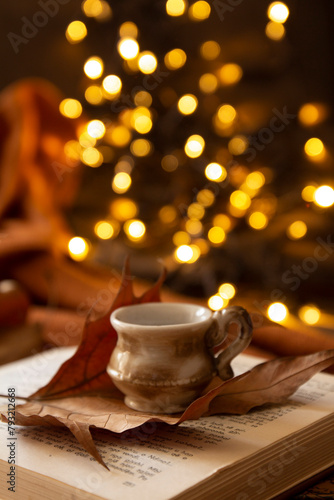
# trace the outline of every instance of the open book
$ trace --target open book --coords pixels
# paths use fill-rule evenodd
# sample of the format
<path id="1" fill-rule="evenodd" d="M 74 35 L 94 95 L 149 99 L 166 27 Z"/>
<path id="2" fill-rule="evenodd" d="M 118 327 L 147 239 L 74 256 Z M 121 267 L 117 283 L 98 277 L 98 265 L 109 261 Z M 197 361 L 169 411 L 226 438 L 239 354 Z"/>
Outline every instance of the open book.
<path id="1" fill-rule="evenodd" d="M 254 410 L 243 416 L 221 415 L 185 422 L 177 427 L 151 423 L 119 435 L 104 431 L 97 431 L 94 436 L 97 447 L 111 471 L 106 470 L 85 452 L 67 429 L 56 427 L 14 427 L 14 412 L 10 424 L 0 423 L 0 499 L 64 500 L 83 499 L 134 500 L 201 499 L 205 498 L 231 500 L 270 499 L 334 465 L 334 376 L 321 373 L 302 386 L 287 403 Z M 12 409 L 10 395 L 27 396 L 46 383 L 62 363 L 74 353 L 72 347 L 52 350 L 0 367 L 0 393 L 9 397 L 1 399 L 2 410 Z M 241 354 L 232 363 L 237 375 L 257 364 L 262 360 Z"/>

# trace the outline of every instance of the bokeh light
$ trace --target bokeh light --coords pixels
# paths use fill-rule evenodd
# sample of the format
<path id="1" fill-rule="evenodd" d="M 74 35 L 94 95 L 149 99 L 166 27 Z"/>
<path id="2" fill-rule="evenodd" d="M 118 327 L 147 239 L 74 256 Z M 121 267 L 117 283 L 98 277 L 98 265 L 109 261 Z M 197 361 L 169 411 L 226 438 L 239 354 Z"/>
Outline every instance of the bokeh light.
<path id="1" fill-rule="evenodd" d="M 282 322 L 287 318 L 288 314 L 288 310 L 286 306 L 282 303 L 278 302 L 275 302 L 270 305 L 267 311 L 268 317 L 273 321 L 278 323 Z"/>
<path id="2" fill-rule="evenodd" d="M 86 239 L 85 239 L 81 237 L 78 236 L 71 238 L 69 242 L 68 243 L 68 251 L 73 260 L 80 261 L 81 261 L 85 260 L 89 252 L 89 245 Z"/>

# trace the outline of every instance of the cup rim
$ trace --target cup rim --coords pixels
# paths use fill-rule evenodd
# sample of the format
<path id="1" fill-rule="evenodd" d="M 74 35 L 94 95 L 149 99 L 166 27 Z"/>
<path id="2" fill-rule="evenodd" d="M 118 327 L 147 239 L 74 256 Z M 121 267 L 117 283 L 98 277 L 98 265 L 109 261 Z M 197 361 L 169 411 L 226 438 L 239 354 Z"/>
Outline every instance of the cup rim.
<path id="1" fill-rule="evenodd" d="M 156 328 L 168 330 L 172 328 L 189 328 L 189 326 L 202 325 L 207 322 L 209 323 L 212 319 L 213 312 L 205 306 L 197 304 L 182 302 L 145 302 L 145 303 L 126 305 L 128 306 L 121 306 L 113 311 L 110 316 L 110 320 L 113 326 L 150 330 L 156 329 Z M 136 308 L 155 309 L 169 309 L 167 308 L 173 309 L 177 308 L 179 309 L 186 308 L 197 309 L 203 313 L 196 318 L 196 320 L 185 322 L 178 322 L 159 325 L 134 323 L 117 317 L 125 311 L 131 309 L 138 309 Z"/>

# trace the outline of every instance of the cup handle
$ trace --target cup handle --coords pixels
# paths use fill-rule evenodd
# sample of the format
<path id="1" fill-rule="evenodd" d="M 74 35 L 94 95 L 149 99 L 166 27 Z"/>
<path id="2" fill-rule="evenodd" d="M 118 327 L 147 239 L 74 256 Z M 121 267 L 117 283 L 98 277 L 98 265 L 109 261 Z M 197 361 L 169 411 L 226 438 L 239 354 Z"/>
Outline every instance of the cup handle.
<path id="1" fill-rule="evenodd" d="M 221 352 L 215 355 L 215 364 L 219 377 L 223 380 L 227 380 L 233 377 L 234 373 L 230 365 L 231 361 L 248 346 L 251 340 L 253 327 L 251 319 L 247 311 L 243 308 L 239 306 L 230 306 L 213 314 L 213 325 L 209 329 L 206 335 L 206 339 L 208 347 L 213 348 L 213 347 L 221 344 L 227 335 L 228 327 L 230 324 L 234 323 L 239 327 L 235 338 L 229 346 Z"/>

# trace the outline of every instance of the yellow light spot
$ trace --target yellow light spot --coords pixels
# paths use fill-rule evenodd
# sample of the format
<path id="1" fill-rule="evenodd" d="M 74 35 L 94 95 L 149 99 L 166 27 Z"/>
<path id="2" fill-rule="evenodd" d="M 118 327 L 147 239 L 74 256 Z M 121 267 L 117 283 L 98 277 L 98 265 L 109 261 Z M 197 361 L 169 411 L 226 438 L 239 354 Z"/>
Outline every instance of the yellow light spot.
<path id="1" fill-rule="evenodd" d="M 203 43 L 200 47 L 200 54 L 203 59 L 208 60 L 212 60 L 216 59 L 219 55 L 221 50 L 220 45 L 215 41 L 210 40 Z"/>
<path id="2" fill-rule="evenodd" d="M 159 211 L 159 217 L 161 221 L 165 224 L 170 224 L 174 222 L 177 218 L 177 211 L 175 207 L 171 205 L 164 205 Z"/>
<path id="3" fill-rule="evenodd" d="M 263 212 L 255 211 L 249 215 L 248 222 L 250 226 L 254 229 L 259 230 L 264 229 L 268 224 L 268 218 Z"/>
<path id="4" fill-rule="evenodd" d="M 138 211 L 138 207 L 134 201 L 128 198 L 118 198 L 111 203 L 110 207 L 110 211 L 113 217 L 114 217 L 120 221 L 125 221 L 129 219 L 133 219 L 137 215 Z"/>
<path id="5" fill-rule="evenodd" d="M 219 164 L 214 162 L 209 164 L 208 164 L 205 169 L 205 176 L 210 180 L 216 182 L 220 182 L 224 180 L 227 176 L 227 172 L 225 168 Z"/>
<path id="6" fill-rule="evenodd" d="M 187 115 L 191 114 L 196 110 L 198 103 L 197 97 L 191 94 L 186 94 L 180 98 L 177 105 L 179 110 L 182 114 Z"/>
<path id="7" fill-rule="evenodd" d="M 59 106 L 59 109 L 62 115 L 68 118 L 74 119 L 79 117 L 82 113 L 82 107 L 81 103 L 77 100 L 75 99 L 68 98 L 63 100 L 62 100 Z"/>
<path id="8" fill-rule="evenodd" d="M 228 303 L 228 300 L 223 298 L 221 295 L 217 294 L 212 296 L 208 299 L 208 306 L 211 310 L 216 311 L 220 310 L 225 307 Z"/>
<path id="9" fill-rule="evenodd" d="M 87 131 L 90 136 L 97 139 L 101 139 L 104 135 L 106 131 L 106 130 L 105 126 L 103 122 L 99 120 L 93 120 L 88 123 L 87 127 Z"/>
<path id="10" fill-rule="evenodd" d="M 82 9 L 84 13 L 87 17 L 95 17 L 99 16 L 102 12 L 103 10 L 103 6 L 101 0 L 84 0 L 82 3 Z"/>
<path id="11" fill-rule="evenodd" d="M 219 288 L 219 294 L 224 298 L 229 300 L 234 297 L 236 293 L 236 289 L 234 285 L 230 283 L 223 283 Z"/>
<path id="12" fill-rule="evenodd" d="M 162 158 L 161 163 L 162 168 L 166 171 L 169 172 L 175 171 L 177 168 L 179 163 L 177 157 L 173 155 L 169 154 L 171 155 L 166 155 Z"/>
<path id="13" fill-rule="evenodd" d="M 305 305 L 299 309 L 298 314 L 301 320 L 306 323 L 310 325 L 315 325 L 313 324 L 319 323 L 318 322 L 320 318 L 320 311 L 316 306 L 312 305 Z"/>
<path id="14" fill-rule="evenodd" d="M 151 118 L 147 116 L 143 115 L 136 117 L 133 124 L 134 128 L 138 133 L 145 134 L 149 132 L 152 128 L 153 124 Z"/>
<path id="15" fill-rule="evenodd" d="M 87 34 L 87 30 L 86 25 L 82 22 L 77 20 L 72 22 L 68 25 L 68 26 L 65 34 L 67 39 L 70 43 L 74 44 L 79 42 L 85 38 Z"/>
<path id="16" fill-rule="evenodd" d="M 191 246 L 190 244 L 191 251 L 192 249 L 193 254 L 191 258 L 187 263 L 189 264 L 193 263 L 197 261 L 201 255 L 201 253 L 200 249 L 196 244 L 192 244 Z"/>
<path id="17" fill-rule="evenodd" d="M 332 206 L 334 203 L 334 192 L 333 188 L 327 185 L 324 185 L 317 188 L 314 193 L 314 201 L 318 206 L 326 208 Z"/>
<path id="18" fill-rule="evenodd" d="M 187 58 L 186 53 L 181 49 L 177 48 L 170 51 L 166 54 L 164 58 L 164 62 L 167 68 L 171 70 L 175 70 L 181 68 L 186 62 Z"/>
<path id="19" fill-rule="evenodd" d="M 175 17 L 181 16 L 185 12 L 186 6 L 186 4 L 184 0 L 167 0 L 166 5 L 166 11 L 168 15 Z"/>
<path id="20" fill-rule="evenodd" d="M 125 22 L 122 24 L 121 25 L 119 29 L 119 34 L 121 38 L 127 37 L 136 38 L 138 35 L 138 29 L 135 23 L 128 21 L 130 22 Z"/>
<path id="21" fill-rule="evenodd" d="M 187 210 L 187 214 L 189 218 L 203 219 L 201 218 L 203 218 L 205 214 L 205 210 L 203 206 L 198 203 L 195 202 L 190 204 Z"/>
<path id="22" fill-rule="evenodd" d="M 85 98 L 88 103 L 93 105 L 97 105 L 101 104 L 104 100 L 103 94 L 101 89 L 99 86 L 95 85 L 90 85 L 85 91 Z"/>
<path id="23" fill-rule="evenodd" d="M 217 77 L 213 74 L 209 73 L 205 73 L 200 77 L 199 82 L 199 87 L 202 92 L 207 94 L 214 93 L 218 86 L 218 81 Z"/>
<path id="24" fill-rule="evenodd" d="M 251 189 L 254 190 L 260 189 L 265 183 L 265 177 L 262 172 L 256 171 L 254 171 L 247 175 L 245 182 L 246 186 Z"/>
<path id="25" fill-rule="evenodd" d="M 205 142 L 202 136 L 196 134 L 191 136 L 187 139 L 184 149 L 186 154 L 186 155 L 191 158 L 195 158 L 199 157 L 202 153 L 204 149 L 205 145 Z"/>
<path id="26" fill-rule="evenodd" d="M 201 222 L 197 219 L 191 219 L 193 218 L 186 220 L 185 228 L 187 232 L 193 236 L 197 236 L 202 232 L 203 228 L 203 226 Z"/>
<path id="27" fill-rule="evenodd" d="M 226 125 L 231 125 L 236 118 L 237 114 L 237 113 L 234 107 L 228 104 L 225 104 L 220 107 L 217 112 L 217 116 L 220 122 Z"/>
<path id="28" fill-rule="evenodd" d="M 98 79 L 102 74 L 104 70 L 104 65 L 102 59 L 98 57 L 94 56 L 93 56 L 86 61 L 84 65 L 84 71 L 87 76 L 88 77 L 92 79 Z"/>
<path id="29" fill-rule="evenodd" d="M 193 257 L 193 250 L 191 246 L 185 244 L 180 246 L 176 249 L 174 253 L 174 257 L 177 262 L 184 263 L 189 262 Z"/>
<path id="30" fill-rule="evenodd" d="M 314 200 L 314 195 L 317 188 L 316 187 L 312 185 L 308 185 L 303 188 L 301 195 L 303 199 L 307 202 L 313 202 Z"/>
<path id="31" fill-rule="evenodd" d="M 209 3 L 205 1 L 201 0 L 199 0 L 190 6 L 188 13 L 190 19 L 194 21 L 201 21 L 207 19 L 210 15 L 211 11 L 211 7 Z"/>
<path id="32" fill-rule="evenodd" d="M 118 94 L 121 90 L 122 86 L 122 82 L 120 78 L 116 75 L 108 75 L 103 79 L 102 86 L 105 92 L 111 96 L 113 96 L 118 95 Z"/>
<path id="33" fill-rule="evenodd" d="M 119 172 L 115 174 L 115 175 L 112 182 L 112 187 L 113 191 L 119 194 L 125 193 L 130 187 L 132 182 L 131 177 L 127 172 Z"/>
<path id="34" fill-rule="evenodd" d="M 87 256 L 89 252 L 89 246 L 88 242 L 84 239 L 80 237 L 73 237 L 68 243 L 68 250 L 69 254 L 72 258 L 73 259 L 77 261 L 81 261 L 85 259 Z"/>
<path id="35" fill-rule="evenodd" d="M 197 195 L 197 200 L 202 206 L 207 207 L 211 206 L 214 202 L 215 200 L 215 196 L 213 192 L 211 190 L 207 189 L 202 189 L 204 190 L 199 191 Z"/>
<path id="36" fill-rule="evenodd" d="M 145 139 L 137 139 L 132 142 L 130 146 L 130 150 L 133 155 L 137 157 L 144 157 L 148 155 L 152 152 L 153 148 L 153 146 L 151 142 Z"/>
<path id="37" fill-rule="evenodd" d="M 173 240 L 174 245 L 177 246 L 188 245 L 191 241 L 190 235 L 184 231 L 177 231 L 173 236 L 172 240 Z"/>
<path id="38" fill-rule="evenodd" d="M 228 149 L 232 155 L 239 155 L 243 154 L 246 150 L 248 146 L 248 141 L 246 137 L 242 136 L 235 136 L 229 141 L 228 145 Z"/>
<path id="39" fill-rule="evenodd" d="M 318 138 L 313 137 L 315 138 L 310 138 L 305 144 L 304 149 L 306 154 L 311 157 L 316 157 L 323 154 L 324 150 L 324 145 L 322 141 Z"/>
<path id="40" fill-rule="evenodd" d="M 130 143 L 132 136 L 131 132 L 126 126 L 122 125 L 117 125 L 114 127 L 110 127 L 107 131 L 105 138 L 106 141 L 110 144 L 116 147 L 124 147 Z"/>
<path id="41" fill-rule="evenodd" d="M 119 53 L 124 60 L 131 60 L 136 58 L 139 52 L 139 45 L 137 41 L 133 38 L 129 37 L 125 37 L 120 40 L 117 45 L 117 49 Z"/>
<path id="42" fill-rule="evenodd" d="M 217 226 L 213 226 L 208 232 L 208 237 L 209 241 L 215 245 L 219 245 L 223 243 L 226 238 L 226 234 L 222 227 Z"/>
<path id="43" fill-rule="evenodd" d="M 93 168 L 96 168 L 100 166 L 103 162 L 103 157 L 99 150 L 93 147 L 89 147 L 83 151 L 82 154 L 82 161 L 87 165 Z"/>
<path id="44" fill-rule="evenodd" d="M 294 240 L 302 238 L 307 232 L 307 225 L 302 221 L 296 221 L 294 222 L 288 226 L 287 230 L 287 234 L 289 238 Z"/>
<path id="45" fill-rule="evenodd" d="M 235 84 L 240 81 L 241 77 L 242 79 L 243 71 L 242 69 L 238 64 L 234 63 L 227 63 L 221 67 L 217 74 L 220 81 L 223 85 L 231 85 Z"/>
<path id="46" fill-rule="evenodd" d="M 245 210 L 247 210 L 251 204 L 251 200 L 250 196 L 246 193 L 240 190 L 235 190 L 230 196 L 230 202 L 232 206 L 238 209 Z"/>
<path id="47" fill-rule="evenodd" d="M 140 220 L 129 220 L 125 222 L 124 226 L 124 230 L 128 238 L 133 241 L 137 241 L 141 240 L 144 236 L 146 232 L 146 227 L 144 223 Z"/>
<path id="48" fill-rule="evenodd" d="M 214 226 L 218 226 L 222 228 L 226 232 L 230 230 L 232 226 L 232 223 L 230 218 L 225 214 L 216 214 L 213 219 L 213 222 Z"/>
<path id="49" fill-rule="evenodd" d="M 154 72 L 156 70 L 157 66 L 157 59 L 153 53 L 149 51 L 144 51 L 146 52 L 142 52 L 139 56 L 138 62 L 138 66 L 141 72 L 145 74 L 150 74 Z"/>
<path id="50" fill-rule="evenodd" d="M 277 41 L 282 40 L 285 35 L 285 29 L 283 25 L 284 24 L 278 23 L 280 22 L 269 21 L 266 26 L 265 31 L 266 36 L 272 40 Z"/>
<path id="51" fill-rule="evenodd" d="M 275 302 L 270 305 L 267 312 L 268 317 L 273 321 L 278 323 L 284 321 L 288 315 L 288 311 L 287 307 L 283 304 L 279 302 Z"/>
<path id="52" fill-rule="evenodd" d="M 305 126 L 311 126 L 316 125 L 322 122 L 326 118 L 328 113 L 326 107 L 319 103 L 305 103 L 300 109 L 298 113 L 298 118 L 301 124 Z"/>
<path id="53" fill-rule="evenodd" d="M 94 228 L 94 231 L 97 236 L 101 239 L 106 240 L 112 238 L 114 234 L 114 229 L 111 223 L 107 221 L 101 221 L 97 222 Z"/>
<path id="54" fill-rule="evenodd" d="M 283 3 L 278 1 L 271 3 L 268 8 L 267 14 L 270 20 L 279 23 L 284 23 L 287 19 L 289 15 L 289 10 L 287 6 Z"/>
<path id="55" fill-rule="evenodd" d="M 138 106 L 143 106 L 147 107 L 151 106 L 152 102 L 152 97 L 150 93 L 145 91 L 140 91 L 135 94 L 134 101 L 137 107 Z"/>

